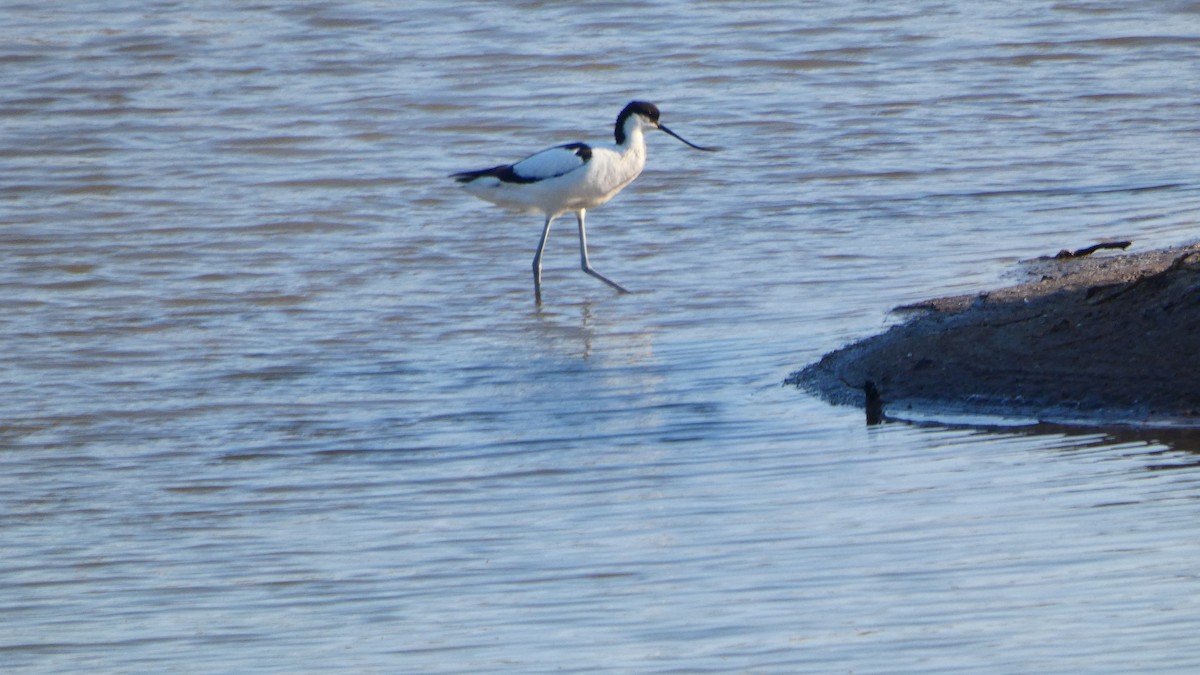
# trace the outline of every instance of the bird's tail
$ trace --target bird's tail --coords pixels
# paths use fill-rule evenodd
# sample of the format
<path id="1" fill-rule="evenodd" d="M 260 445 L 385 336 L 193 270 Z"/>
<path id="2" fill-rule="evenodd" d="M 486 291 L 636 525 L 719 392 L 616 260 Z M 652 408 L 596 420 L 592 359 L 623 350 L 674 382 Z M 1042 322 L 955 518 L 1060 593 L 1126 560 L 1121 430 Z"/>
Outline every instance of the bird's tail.
<path id="1" fill-rule="evenodd" d="M 479 170 L 454 173 L 448 176 L 454 178 L 457 183 L 464 184 L 469 183 L 483 176 L 496 175 L 498 171 L 505 169 L 507 165 L 500 166 Z"/>

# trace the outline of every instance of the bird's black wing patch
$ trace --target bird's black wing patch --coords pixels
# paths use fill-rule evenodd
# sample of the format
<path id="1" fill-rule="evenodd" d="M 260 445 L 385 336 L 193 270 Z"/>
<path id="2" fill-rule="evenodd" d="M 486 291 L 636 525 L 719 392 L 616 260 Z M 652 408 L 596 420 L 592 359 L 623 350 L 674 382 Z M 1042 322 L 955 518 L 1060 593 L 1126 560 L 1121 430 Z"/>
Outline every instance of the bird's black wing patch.
<path id="1" fill-rule="evenodd" d="M 482 170 L 462 172 L 450 175 L 460 183 L 469 183 L 481 177 L 494 177 L 503 183 L 518 184 L 534 183 L 564 175 L 579 168 L 591 160 L 592 148 L 585 143 L 572 143 L 553 147 L 535 154 L 515 164 L 498 166 Z"/>
<path id="2" fill-rule="evenodd" d="M 580 157 L 584 163 L 590 161 L 592 154 L 592 150 L 590 146 L 584 143 L 577 143 L 579 142 L 559 146 L 565 149 L 572 150 L 576 156 Z"/>
<path id="3" fill-rule="evenodd" d="M 469 183 L 479 178 L 487 176 L 495 177 L 502 182 L 511 183 L 530 183 L 537 182 L 543 178 L 532 178 L 519 175 L 514 170 L 512 165 L 502 165 L 481 170 L 461 172 L 453 174 L 450 177 L 454 178 L 458 183 Z"/>

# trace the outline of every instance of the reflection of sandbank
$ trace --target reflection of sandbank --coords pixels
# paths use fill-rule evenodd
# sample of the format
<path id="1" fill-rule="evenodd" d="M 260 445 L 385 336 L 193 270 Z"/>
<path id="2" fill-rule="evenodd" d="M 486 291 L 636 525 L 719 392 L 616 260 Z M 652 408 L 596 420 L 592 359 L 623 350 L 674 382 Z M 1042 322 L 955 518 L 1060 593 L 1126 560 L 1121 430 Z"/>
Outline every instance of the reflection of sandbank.
<path id="1" fill-rule="evenodd" d="M 833 352 L 788 379 L 835 403 L 863 405 L 871 382 L 877 389 L 884 414 L 903 415 L 905 411 L 1013 416 L 1087 423 L 1173 423 L 1200 427 L 1200 251 L 1200 245 L 1138 254 L 1037 260 L 1028 262 L 1029 283 L 977 295 L 941 298 L 899 309 L 921 312 L 900 326 Z"/>

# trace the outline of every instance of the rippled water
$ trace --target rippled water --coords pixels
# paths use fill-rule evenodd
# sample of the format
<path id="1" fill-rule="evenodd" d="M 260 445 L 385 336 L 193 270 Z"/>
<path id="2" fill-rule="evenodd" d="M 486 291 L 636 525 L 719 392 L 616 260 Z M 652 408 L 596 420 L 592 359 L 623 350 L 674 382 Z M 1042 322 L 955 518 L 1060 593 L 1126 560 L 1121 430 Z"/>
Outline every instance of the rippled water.
<path id="1" fill-rule="evenodd" d="M 894 424 L 866 428 L 858 410 L 831 408 L 781 384 L 786 374 L 849 340 L 881 330 L 897 304 L 1004 283 L 1015 261 L 1118 236 L 1144 249 L 1194 240 L 1200 196 L 1200 5 L 1193 2 L 481 3 L 114 2 L 70 8 L 9 1 L 0 14 L 0 333 L 6 353 L 0 365 L 0 667 L 9 672 L 440 672 L 444 671 L 1193 672 L 1200 664 L 1200 476 L 1197 439 L 1188 433 Z M 656 101 L 673 130 L 725 153 L 698 154 L 660 134 L 650 138 L 649 169 L 635 185 L 589 217 L 592 263 L 636 294 L 621 296 L 579 272 L 570 221 L 551 234 L 542 308 L 533 305 L 529 265 L 540 228 L 538 216 L 506 214 L 456 191 L 445 174 L 514 160 L 550 144 L 609 137 L 616 112 L 633 97 Z"/>

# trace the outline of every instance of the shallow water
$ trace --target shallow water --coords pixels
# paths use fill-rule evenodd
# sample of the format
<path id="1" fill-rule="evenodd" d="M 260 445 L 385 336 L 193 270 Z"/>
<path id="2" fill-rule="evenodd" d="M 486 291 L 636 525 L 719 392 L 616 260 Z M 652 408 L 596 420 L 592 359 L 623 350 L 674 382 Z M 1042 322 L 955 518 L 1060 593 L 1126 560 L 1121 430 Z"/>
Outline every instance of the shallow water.
<path id="1" fill-rule="evenodd" d="M 1200 442 L 1191 434 L 905 424 L 865 427 L 860 410 L 832 408 L 780 383 L 788 373 L 849 340 L 881 330 L 897 304 L 1004 283 L 1015 261 L 1118 237 L 1145 249 L 1194 240 L 1199 205 L 1200 5 L 1193 3 L 805 3 L 287 3 L 267 1 L 239 7 L 153 2 L 60 11 L 41 3 L 8 3 L 0 52 L 0 296 L 5 394 L 0 425 L 0 667 L 9 672 L 435 672 L 516 671 L 1193 672 L 1199 664 Z M 634 186 L 589 217 L 592 263 L 635 294 L 622 297 L 578 271 L 572 222 L 557 225 L 547 250 L 543 307 L 534 306 L 529 268 L 540 219 L 504 213 L 456 191 L 445 174 L 517 159 L 548 144 L 608 138 L 616 111 L 633 97 L 656 101 L 671 129 L 725 153 L 696 153 L 662 134 L 650 138 L 649 168 Z"/>

